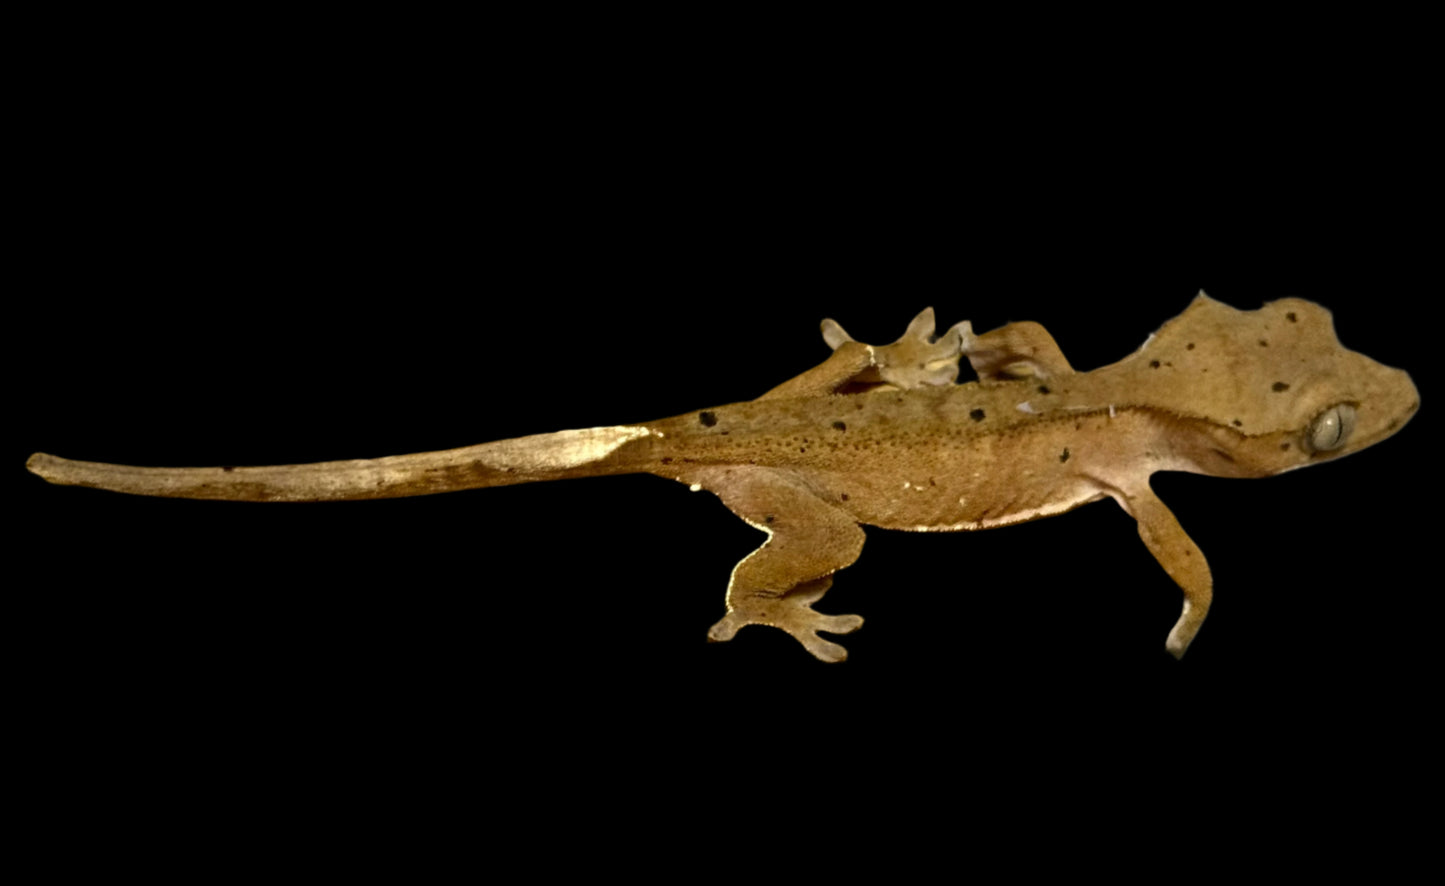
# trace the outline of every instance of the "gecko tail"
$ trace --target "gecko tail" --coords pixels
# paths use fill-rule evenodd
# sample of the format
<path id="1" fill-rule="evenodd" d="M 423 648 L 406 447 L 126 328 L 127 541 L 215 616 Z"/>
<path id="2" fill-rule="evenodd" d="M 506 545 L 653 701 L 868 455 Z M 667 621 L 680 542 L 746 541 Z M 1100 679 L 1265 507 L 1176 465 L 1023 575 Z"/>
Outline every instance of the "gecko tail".
<path id="1" fill-rule="evenodd" d="M 338 501 L 402 497 L 566 478 L 626 473 L 645 469 L 645 442 L 654 432 L 642 427 L 620 426 L 567 431 L 523 437 L 455 449 L 371 459 L 254 467 L 145 467 L 65 459 L 42 452 L 29 456 L 26 469 L 53 484 L 81 486 L 139 495 L 237 501 Z"/>

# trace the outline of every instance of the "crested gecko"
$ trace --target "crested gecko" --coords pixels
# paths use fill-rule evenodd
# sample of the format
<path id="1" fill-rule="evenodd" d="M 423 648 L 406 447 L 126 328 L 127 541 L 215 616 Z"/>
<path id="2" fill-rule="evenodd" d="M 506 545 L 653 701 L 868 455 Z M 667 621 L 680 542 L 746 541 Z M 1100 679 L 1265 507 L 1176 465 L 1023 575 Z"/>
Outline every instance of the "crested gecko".
<path id="1" fill-rule="evenodd" d="M 861 616 L 820 614 L 813 607 L 862 550 L 864 525 L 915 531 L 960 531 L 1002 526 L 1056 514 L 1109 497 L 1136 519 L 1143 543 L 1183 592 L 1183 610 L 1165 645 L 1176 658 L 1184 654 L 1207 616 L 1213 580 L 1204 556 L 1148 484 L 1153 472 L 1175 470 L 1229 477 L 1262 477 L 1350 454 L 1396 433 L 1418 410 L 1419 396 L 1408 374 L 1341 347 L 1328 310 L 1302 299 L 1282 299 L 1250 312 L 1238 310 L 1201 294 L 1121 362 L 1090 371 L 1075 371 L 1042 325 L 1020 321 L 977 335 L 967 320 L 936 336 L 932 308 L 917 315 L 897 342 L 879 347 L 856 342 L 833 320 L 822 321 L 823 339 L 834 351 L 826 361 L 756 398 L 641 424 L 560 431 L 448 450 L 372 459 L 258 467 L 154 468 L 75 461 L 36 452 L 27 469 L 53 483 L 159 496 L 248 501 L 323 501 L 397 497 L 577 477 L 649 472 L 710 492 L 768 539 L 734 568 L 726 590 L 726 614 L 708 632 L 709 641 L 729 641 L 744 625 L 770 625 L 786 631 L 823 662 L 843 661 L 847 650 L 819 633 L 846 634 L 863 625 Z M 957 384 L 960 357 L 967 357 L 979 380 Z"/>

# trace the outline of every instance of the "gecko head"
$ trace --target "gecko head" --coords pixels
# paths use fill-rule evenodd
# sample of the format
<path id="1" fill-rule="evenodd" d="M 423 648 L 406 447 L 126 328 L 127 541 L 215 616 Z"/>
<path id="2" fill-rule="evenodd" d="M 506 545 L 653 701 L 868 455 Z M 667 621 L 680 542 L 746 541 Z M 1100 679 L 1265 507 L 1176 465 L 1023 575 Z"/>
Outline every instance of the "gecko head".
<path id="1" fill-rule="evenodd" d="M 1404 426 L 1419 408 L 1419 394 L 1408 374 L 1344 347 L 1336 335 L 1330 311 L 1318 305 L 1295 297 L 1271 302 L 1254 311 L 1241 311 L 1200 294 L 1183 314 L 1165 326 L 1143 351 L 1150 366 L 1167 364 L 1166 379 L 1178 383 L 1192 407 L 1217 428 L 1228 429 L 1233 442 L 1228 453 L 1244 473 L 1257 474 L 1274 473 L 1353 453 L 1387 438 Z"/>
<path id="2" fill-rule="evenodd" d="M 1341 345 L 1329 310 L 1303 299 L 1282 299 L 1249 313 L 1252 334 L 1236 344 L 1260 359 L 1260 375 L 1256 393 L 1261 405 L 1256 419 L 1262 425 L 1255 430 L 1275 437 L 1280 451 L 1295 467 L 1346 455 L 1368 447 L 1398 432 L 1419 408 L 1419 392 L 1408 374 Z"/>
<path id="3" fill-rule="evenodd" d="M 1327 308 L 1294 297 L 1268 303 L 1257 311 L 1238 311 L 1201 293 L 1186 312 L 1164 328 L 1149 349 L 1150 361 L 1170 353 L 1205 393 L 1215 415 L 1208 417 L 1244 436 L 1231 453 L 1259 473 L 1276 473 L 1363 450 L 1402 429 L 1419 408 L 1420 396 L 1408 374 L 1343 346 Z"/>

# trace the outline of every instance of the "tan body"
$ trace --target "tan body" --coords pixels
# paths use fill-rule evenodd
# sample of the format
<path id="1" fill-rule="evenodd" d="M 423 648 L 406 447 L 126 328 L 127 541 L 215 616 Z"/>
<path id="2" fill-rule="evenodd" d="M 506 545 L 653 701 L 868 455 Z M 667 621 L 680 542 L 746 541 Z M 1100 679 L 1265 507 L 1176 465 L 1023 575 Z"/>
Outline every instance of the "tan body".
<path id="1" fill-rule="evenodd" d="M 727 594 L 728 613 L 709 634 L 724 641 L 746 624 L 769 624 L 787 630 L 822 660 L 843 660 L 845 651 L 816 632 L 847 633 L 862 624 L 861 617 L 821 615 L 810 608 L 862 548 L 862 524 L 902 530 L 943 531 L 984 528 L 1035 519 L 1111 496 L 1138 520 L 1145 544 L 1185 592 L 1184 612 L 1169 639 L 1169 651 L 1182 656 L 1207 613 L 1213 585 L 1203 555 L 1147 485 L 1153 471 L 1177 470 L 1237 477 L 1265 476 L 1356 451 L 1398 431 L 1419 406 L 1409 376 L 1340 347 L 1326 310 L 1297 298 L 1273 302 L 1258 311 L 1241 312 L 1202 296 L 1124 361 L 1089 372 L 1074 372 L 1042 326 L 1018 322 L 976 337 L 964 322 L 934 341 L 932 312 L 924 311 L 895 344 L 877 348 L 855 342 L 828 320 L 823 335 L 836 350 L 828 361 L 758 398 L 643 424 L 543 434 L 458 449 L 378 459 L 269 467 L 141 468 L 32 456 L 29 469 L 51 481 L 141 494 L 254 501 L 313 501 L 393 497 L 564 478 L 646 471 L 717 493 L 731 510 L 770 538 L 734 570 Z M 967 355 L 981 381 L 955 385 L 959 357 Z"/>

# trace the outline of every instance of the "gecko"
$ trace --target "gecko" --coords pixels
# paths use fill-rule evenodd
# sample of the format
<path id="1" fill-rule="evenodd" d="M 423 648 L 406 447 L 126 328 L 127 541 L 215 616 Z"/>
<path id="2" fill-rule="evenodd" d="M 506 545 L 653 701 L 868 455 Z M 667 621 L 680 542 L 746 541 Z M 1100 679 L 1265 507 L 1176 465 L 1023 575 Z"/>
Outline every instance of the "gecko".
<path id="1" fill-rule="evenodd" d="M 845 661 L 845 647 L 819 634 L 848 634 L 864 624 L 860 615 L 827 615 L 814 609 L 840 571 L 858 559 L 866 526 L 912 531 L 961 531 L 998 527 L 1062 513 L 1110 497 L 1135 519 L 1146 548 L 1183 592 L 1182 611 L 1164 646 L 1177 659 L 1190 647 L 1210 608 L 1214 583 L 1204 555 L 1149 485 L 1152 473 L 1176 470 L 1238 479 L 1268 476 L 1348 455 L 1393 435 L 1418 411 L 1419 395 L 1408 374 L 1341 346 L 1329 310 L 1298 297 L 1272 301 L 1253 311 L 1235 309 L 1200 292 L 1181 315 L 1167 322 L 1130 356 L 1102 368 L 1076 372 L 1042 324 L 1018 321 L 979 335 L 966 320 L 937 335 L 932 307 L 919 313 L 896 342 L 878 347 L 856 341 L 833 319 L 822 321 L 823 338 L 833 353 L 819 365 L 752 399 L 639 424 L 558 431 L 440 451 L 368 459 L 257 467 L 160 468 L 76 461 L 36 452 L 27 469 L 52 483 L 167 497 L 274 502 L 357 500 L 419 495 L 558 479 L 636 473 L 654 474 L 714 493 L 735 514 L 768 538 L 734 567 L 725 592 L 726 614 L 707 632 L 710 642 L 728 641 L 745 625 L 768 625 L 786 631 L 822 662 Z M 966 357 L 978 380 L 959 384 L 960 359 Z"/>

